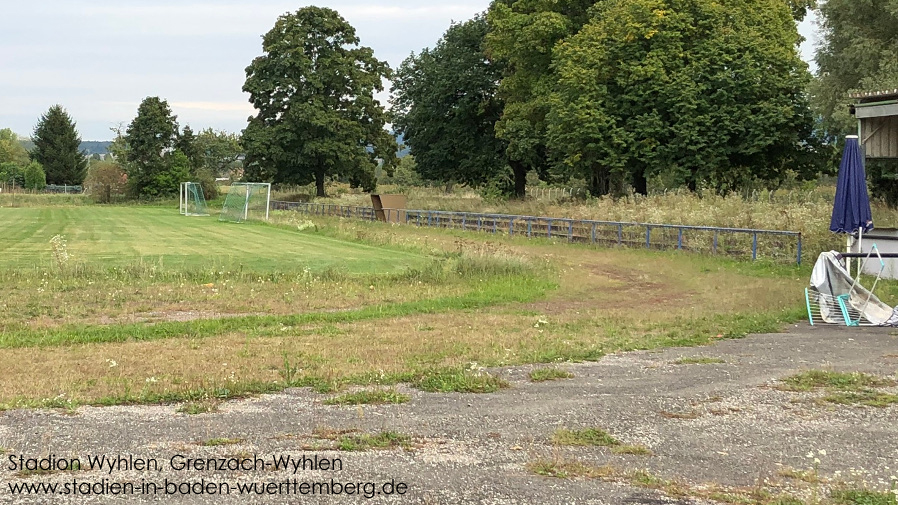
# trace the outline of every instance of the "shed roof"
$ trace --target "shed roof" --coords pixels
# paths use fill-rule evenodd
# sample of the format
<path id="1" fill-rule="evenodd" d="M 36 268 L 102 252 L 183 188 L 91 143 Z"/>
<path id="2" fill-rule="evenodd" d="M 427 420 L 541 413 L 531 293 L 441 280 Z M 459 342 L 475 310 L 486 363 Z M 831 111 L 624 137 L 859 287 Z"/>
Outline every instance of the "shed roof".
<path id="1" fill-rule="evenodd" d="M 861 91 L 848 94 L 849 98 L 859 100 L 861 104 L 875 101 L 883 101 L 887 100 L 898 99 L 898 89 L 887 90 L 869 91 Z"/>

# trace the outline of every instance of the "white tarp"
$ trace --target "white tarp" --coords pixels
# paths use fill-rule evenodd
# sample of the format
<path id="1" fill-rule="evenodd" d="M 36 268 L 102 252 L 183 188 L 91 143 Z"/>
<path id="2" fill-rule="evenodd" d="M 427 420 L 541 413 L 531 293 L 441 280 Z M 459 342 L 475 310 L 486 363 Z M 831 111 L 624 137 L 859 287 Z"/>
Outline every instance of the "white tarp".
<path id="1" fill-rule="evenodd" d="M 847 305 L 857 311 L 870 324 L 882 326 L 898 326 L 898 310 L 884 303 L 869 291 L 854 280 L 842 264 L 838 252 L 831 251 L 821 253 L 814 267 L 811 278 L 811 286 L 824 295 L 832 299 L 841 295 L 849 294 Z M 841 313 L 833 310 L 831 305 L 820 303 L 821 309 L 821 316 L 826 323 L 844 324 L 844 319 Z"/>

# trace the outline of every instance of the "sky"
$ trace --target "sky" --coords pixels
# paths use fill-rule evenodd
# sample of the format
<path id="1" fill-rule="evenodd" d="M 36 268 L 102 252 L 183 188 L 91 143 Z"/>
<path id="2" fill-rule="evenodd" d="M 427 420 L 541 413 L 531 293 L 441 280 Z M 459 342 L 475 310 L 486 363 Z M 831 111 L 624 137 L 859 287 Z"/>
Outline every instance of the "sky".
<path id="1" fill-rule="evenodd" d="M 195 131 L 207 128 L 236 132 L 242 130 L 253 111 L 242 89 L 246 66 L 261 53 L 261 36 L 272 28 L 279 15 L 302 8 L 303 4 L 278 0 L 225 0 L 207 1 L 185 0 L 33 0 L 29 2 L 3 2 L 4 17 L 0 34 L 0 128 L 8 128 L 28 138 L 41 114 L 55 104 L 61 104 L 75 120 L 83 140 L 107 140 L 113 137 L 112 129 L 131 122 L 139 104 L 146 96 L 158 96 L 167 100 L 182 127 L 189 124 Z M 433 45 L 453 21 L 463 21 L 486 9 L 490 0 L 462 0 L 442 3 L 393 0 L 328 0 L 315 4 L 337 10 L 356 30 L 362 44 L 373 48 L 377 58 L 387 61 L 394 69 L 412 53 Z M 812 57 L 815 27 L 811 17 L 798 28 L 808 40 L 802 47 L 803 58 L 808 62 Z M 387 91 L 378 96 L 386 105 Z"/>

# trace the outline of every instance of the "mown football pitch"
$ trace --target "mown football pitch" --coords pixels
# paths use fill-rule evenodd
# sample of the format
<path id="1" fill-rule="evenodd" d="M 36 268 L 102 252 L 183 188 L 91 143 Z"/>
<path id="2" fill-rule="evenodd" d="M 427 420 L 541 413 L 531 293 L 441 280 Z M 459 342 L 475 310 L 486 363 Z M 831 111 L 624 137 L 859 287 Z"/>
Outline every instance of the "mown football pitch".
<path id="1" fill-rule="evenodd" d="M 332 238 L 323 235 L 298 233 L 295 228 L 271 226 L 259 223 L 222 223 L 215 217 L 187 217 L 179 215 L 176 209 L 142 206 L 103 207 L 95 206 L 40 208 L 27 207 L 2 209 L 0 224 L 0 268 L 41 266 L 56 262 L 52 238 L 57 235 L 64 239 L 69 261 L 108 266 L 128 265 L 138 261 L 170 268 L 203 268 L 232 269 L 241 267 L 261 272 L 309 268 L 313 272 L 335 267 L 347 273 L 386 273 L 399 271 L 422 264 L 426 259 L 423 255 Z"/>

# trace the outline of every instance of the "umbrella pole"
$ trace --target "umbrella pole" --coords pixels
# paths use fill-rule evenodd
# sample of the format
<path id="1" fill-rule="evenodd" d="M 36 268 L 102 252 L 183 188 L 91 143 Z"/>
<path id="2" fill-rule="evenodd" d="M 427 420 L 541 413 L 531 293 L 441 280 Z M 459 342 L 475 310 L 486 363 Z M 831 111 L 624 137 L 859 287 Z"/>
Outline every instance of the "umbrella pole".
<path id="1" fill-rule="evenodd" d="M 858 244 L 858 253 L 862 253 L 863 252 L 862 247 L 863 227 L 861 227 L 857 230 L 859 231 Z M 863 264 L 859 258 L 857 262 L 858 266 L 858 278 L 860 275 Z"/>
<path id="2" fill-rule="evenodd" d="M 849 233 L 846 237 L 846 251 L 851 254 L 851 242 L 852 238 L 850 234 Z M 845 258 L 846 262 L 846 267 L 850 277 L 851 275 L 851 258 Z"/>

